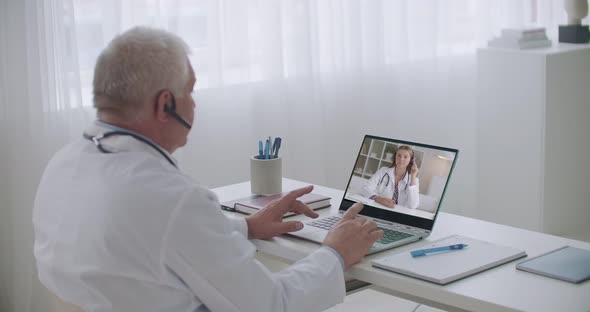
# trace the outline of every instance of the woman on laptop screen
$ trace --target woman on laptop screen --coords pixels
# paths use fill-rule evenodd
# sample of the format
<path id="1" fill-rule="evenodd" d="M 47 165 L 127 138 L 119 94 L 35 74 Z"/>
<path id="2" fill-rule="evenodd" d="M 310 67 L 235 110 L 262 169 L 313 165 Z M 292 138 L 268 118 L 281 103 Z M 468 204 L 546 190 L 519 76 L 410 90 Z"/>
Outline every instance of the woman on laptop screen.
<path id="1" fill-rule="evenodd" d="M 367 181 L 363 187 L 363 196 L 374 200 L 378 203 L 387 207 L 393 208 L 397 205 L 403 206 L 407 208 L 416 209 L 419 205 L 419 180 L 417 177 L 419 169 L 414 158 L 414 153 L 413 149 L 406 145 L 402 145 L 397 149 L 393 163 L 390 167 L 382 167 Z"/>

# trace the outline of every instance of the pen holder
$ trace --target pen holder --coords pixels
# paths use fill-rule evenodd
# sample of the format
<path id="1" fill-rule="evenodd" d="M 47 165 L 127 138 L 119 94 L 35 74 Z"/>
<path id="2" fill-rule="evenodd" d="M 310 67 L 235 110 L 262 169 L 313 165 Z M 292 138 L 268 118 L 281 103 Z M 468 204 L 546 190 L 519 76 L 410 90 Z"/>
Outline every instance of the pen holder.
<path id="1" fill-rule="evenodd" d="M 282 160 L 280 156 L 275 158 L 267 159 L 260 159 L 258 155 L 257 155 L 250 158 L 250 173 L 251 193 L 259 195 L 268 195 L 277 194 L 282 192 Z"/>

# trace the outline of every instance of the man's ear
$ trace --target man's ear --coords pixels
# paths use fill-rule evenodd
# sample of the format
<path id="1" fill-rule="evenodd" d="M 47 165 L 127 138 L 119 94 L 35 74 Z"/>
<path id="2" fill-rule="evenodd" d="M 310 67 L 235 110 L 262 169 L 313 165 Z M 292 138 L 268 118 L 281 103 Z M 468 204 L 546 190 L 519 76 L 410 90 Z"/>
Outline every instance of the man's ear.
<path id="1" fill-rule="evenodd" d="M 155 104 L 155 116 L 157 120 L 162 121 L 168 121 L 169 117 L 170 117 L 167 111 L 171 108 L 172 98 L 171 92 L 167 90 L 164 90 L 159 93 L 158 93 Z"/>

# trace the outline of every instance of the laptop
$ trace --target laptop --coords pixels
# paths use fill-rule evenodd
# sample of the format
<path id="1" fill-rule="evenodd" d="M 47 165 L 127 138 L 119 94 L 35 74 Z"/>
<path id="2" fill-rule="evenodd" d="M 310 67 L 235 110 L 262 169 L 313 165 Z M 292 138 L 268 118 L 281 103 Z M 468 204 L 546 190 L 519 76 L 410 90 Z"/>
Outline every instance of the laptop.
<path id="1" fill-rule="evenodd" d="M 290 233 L 290 235 L 315 242 L 322 243 L 331 227 L 339 221 L 347 209 L 358 202 L 366 205 L 359 215 L 372 220 L 384 231 L 384 237 L 376 242 L 370 249 L 368 254 L 374 253 L 417 241 L 430 235 L 437 217 L 447 187 L 458 156 L 458 150 L 456 149 L 369 135 L 365 135 L 362 142 L 337 214 L 306 222 L 302 230 Z M 417 173 L 411 174 L 412 170 Z M 395 186 L 397 181 L 397 192 Z"/>

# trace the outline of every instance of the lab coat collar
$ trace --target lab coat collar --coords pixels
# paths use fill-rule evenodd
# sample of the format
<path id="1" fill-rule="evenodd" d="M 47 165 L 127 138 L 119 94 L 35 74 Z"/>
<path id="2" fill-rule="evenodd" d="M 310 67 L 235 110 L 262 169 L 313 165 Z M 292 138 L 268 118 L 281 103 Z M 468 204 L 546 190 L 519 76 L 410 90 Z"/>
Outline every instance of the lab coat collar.
<path id="1" fill-rule="evenodd" d="M 403 182 L 404 186 L 405 184 L 409 184 L 409 174 L 406 172 L 400 181 L 401 184 Z M 396 172 L 396 168 L 395 167 L 391 167 L 389 168 L 392 179 L 395 179 Z"/>
<path id="2" fill-rule="evenodd" d="M 105 138 L 101 140 L 106 149 L 113 152 L 130 151 L 142 151 L 147 152 L 156 156 L 162 158 L 161 154 L 151 146 L 130 136 L 118 135 L 113 135 L 115 136 Z M 174 164 L 175 167 L 178 167 L 176 159 L 166 150 L 149 138 L 136 132 L 110 124 L 97 120 L 83 133 L 90 136 L 94 136 L 112 131 L 121 131 L 130 133 L 143 138 L 154 144 L 154 146 L 167 155 Z"/>

